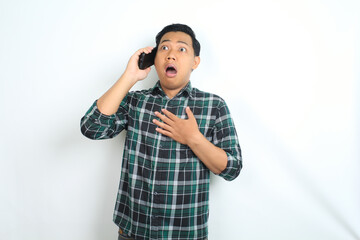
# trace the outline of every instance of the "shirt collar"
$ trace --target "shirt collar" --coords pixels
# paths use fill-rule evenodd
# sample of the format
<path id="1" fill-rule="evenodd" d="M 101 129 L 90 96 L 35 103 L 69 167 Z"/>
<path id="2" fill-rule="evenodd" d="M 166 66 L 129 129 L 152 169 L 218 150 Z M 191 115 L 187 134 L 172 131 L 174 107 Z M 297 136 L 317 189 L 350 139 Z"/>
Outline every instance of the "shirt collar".
<path id="1" fill-rule="evenodd" d="M 191 85 L 191 84 L 190 80 L 187 85 L 182 89 L 179 92 L 175 97 L 182 96 L 183 94 L 187 94 L 191 99 L 193 96 L 192 91 L 193 89 Z M 151 92 L 155 94 L 162 94 L 160 95 L 164 96 L 166 95 L 163 90 L 160 84 L 160 81 L 158 81 L 152 89 Z"/>

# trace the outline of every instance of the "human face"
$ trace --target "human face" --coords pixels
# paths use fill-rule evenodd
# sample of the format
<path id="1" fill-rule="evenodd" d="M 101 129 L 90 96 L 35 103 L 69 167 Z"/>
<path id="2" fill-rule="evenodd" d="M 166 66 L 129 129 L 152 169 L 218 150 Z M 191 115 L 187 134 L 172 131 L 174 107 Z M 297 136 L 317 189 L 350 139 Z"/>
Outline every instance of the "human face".
<path id="1" fill-rule="evenodd" d="M 165 93 L 169 98 L 172 98 L 189 82 L 191 73 L 195 69 L 196 69 L 200 62 L 200 57 L 195 56 L 191 38 L 188 34 L 181 32 L 168 32 L 162 37 L 160 41 L 155 59 L 155 66 L 160 82 L 161 86 Z"/>

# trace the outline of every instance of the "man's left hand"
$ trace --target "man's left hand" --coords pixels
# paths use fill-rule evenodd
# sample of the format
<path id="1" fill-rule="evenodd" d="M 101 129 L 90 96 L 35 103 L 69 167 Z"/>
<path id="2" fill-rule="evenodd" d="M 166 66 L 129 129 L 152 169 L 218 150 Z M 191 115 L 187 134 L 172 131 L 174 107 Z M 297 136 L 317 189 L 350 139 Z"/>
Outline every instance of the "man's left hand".
<path id="1" fill-rule="evenodd" d="M 155 119 L 154 118 L 153 123 L 157 125 L 156 131 L 164 135 L 169 137 L 178 142 L 182 144 L 189 145 L 190 141 L 198 134 L 201 134 L 198 127 L 196 120 L 192 112 L 189 107 L 186 107 L 186 113 L 189 119 L 182 119 L 178 117 L 166 109 L 162 109 L 162 114 L 156 111 L 155 114 L 162 122 Z"/>

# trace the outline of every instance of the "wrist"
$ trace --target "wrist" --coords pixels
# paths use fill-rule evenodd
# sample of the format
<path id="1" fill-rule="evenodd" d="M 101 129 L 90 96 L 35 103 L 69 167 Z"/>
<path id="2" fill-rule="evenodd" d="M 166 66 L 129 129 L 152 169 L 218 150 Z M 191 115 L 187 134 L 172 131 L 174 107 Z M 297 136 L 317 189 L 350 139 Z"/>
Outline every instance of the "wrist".
<path id="1" fill-rule="evenodd" d="M 193 134 L 190 136 L 188 142 L 187 140 L 187 144 L 191 149 L 195 148 L 199 145 L 205 140 L 207 139 L 202 135 L 202 134 L 199 130 L 197 133 Z"/>
<path id="2" fill-rule="evenodd" d="M 135 85 L 135 84 L 138 80 L 134 74 L 129 73 L 126 71 L 125 71 L 122 76 L 121 76 L 119 80 L 124 81 L 131 85 L 131 86 Z"/>

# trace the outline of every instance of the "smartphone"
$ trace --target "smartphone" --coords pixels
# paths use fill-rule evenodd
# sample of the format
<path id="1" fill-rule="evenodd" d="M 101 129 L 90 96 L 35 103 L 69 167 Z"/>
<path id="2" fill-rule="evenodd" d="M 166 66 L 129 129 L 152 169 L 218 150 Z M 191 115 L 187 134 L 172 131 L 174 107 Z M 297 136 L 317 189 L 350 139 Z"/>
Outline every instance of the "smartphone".
<path id="1" fill-rule="evenodd" d="M 152 52 L 148 54 L 142 53 L 139 58 L 138 64 L 139 68 L 143 70 L 153 65 L 154 63 L 155 56 L 157 51 L 157 47 L 153 48 Z"/>

